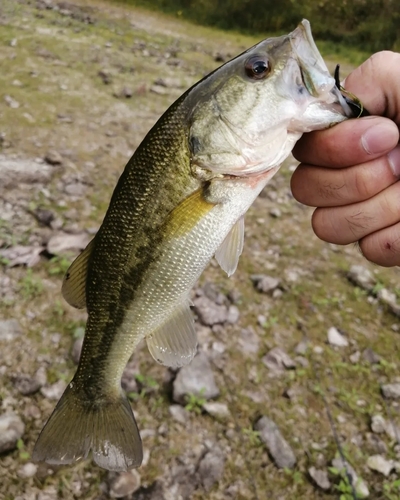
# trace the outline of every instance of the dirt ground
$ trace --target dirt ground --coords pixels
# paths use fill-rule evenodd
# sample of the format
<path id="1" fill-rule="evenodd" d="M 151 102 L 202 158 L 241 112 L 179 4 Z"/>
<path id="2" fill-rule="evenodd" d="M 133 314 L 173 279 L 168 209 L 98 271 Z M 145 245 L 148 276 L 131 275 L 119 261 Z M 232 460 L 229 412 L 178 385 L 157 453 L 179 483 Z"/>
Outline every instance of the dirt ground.
<path id="1" fill-rule="evenodd" d="M 204 391 L 188 395 L 184 402 L 174 399 L 179 375 L 155 363 L 145 347 L 133 353 L 124 381 L 142 436 L 146 459 L 137 473 L 115 474 L 101 470 L 88 460 L 71 467 L 52 467 L 31 462 L 31 451 L 41 429 L 75 369 L 86 316 L 63 301 L 60 290 L 63 275 L 74 256 L 83 248 L 100 225 L 116 181 L 129 157 L 157 119 L 184 90 L 223 62 L 258 41 L 245 36 L 207 29 L 141 9 L 96 1 L 2 0 L 0 4 L 0 451 L 0 499 L 36 500 L 129 498 L 134 499 L 318 499 L 353 498 L 348 478 L 332 460 L 339 456 L 338 445 L 356 473 L 355 489 L 373 499 L 399 500 L 400 449 L 399 328 L 400 271 L 369 265 L 353 246 L 341 247 L 320 242 L 310 228 L 311 210 L 294 201 L 288 183 L 296 162 L 289 160 L 256 201 L 246 217 L 245 247 L 237 272 L 229 280 L 213 261 L 193 292 L 201 357 L 218 391 L 208 402 Z M 258 424 L 263 415 L 274 421 L 297 463 L 281 466 Z M 330 69 L 339 61 L 345 74 L 351 67 L 346 60 L 331 60 Z M 181 377 L 194 377 L 190 370 Z"/>

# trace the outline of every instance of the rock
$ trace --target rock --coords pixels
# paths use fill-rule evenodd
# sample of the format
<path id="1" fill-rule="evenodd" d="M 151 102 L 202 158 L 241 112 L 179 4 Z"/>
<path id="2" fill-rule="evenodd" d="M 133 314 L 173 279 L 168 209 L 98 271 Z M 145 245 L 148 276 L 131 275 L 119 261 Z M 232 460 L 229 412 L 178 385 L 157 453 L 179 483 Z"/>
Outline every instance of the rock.
<path id="1" fill-rule="evenodd" d="M 204 353 L 199 353 L 190 364 L 185 366 L 179 370 L 178 374 L 173 384 L 173 400 L 178 403 L 183 404 L 187 403 L 186 396 L 192 394 L 198 396 L 207 400 L 218 396 L 220 392 L 216 385 L 213 373 L 208 359 Z"/>
<path id="2" fill-rule="evenodd" d="M 307 470 L 310 476 L 318 487 L 325 491 L 330 489 L 331 485 L 331 484 L 328 478 L 328 472 L 324 470 L 316 469 L 315 467 L 311 467 Z"/>
<path id="3" fill-rule="evenodd" d="M 107 85 L 111 83 L 112 81 L 112 76 L 111 74 L 108 70 L 104 69 L 103 69 L 98 72 L 98 76 L 102 79 L 103 83 Z"/>
<path id="4" fill-rule="evenodd" d="M 137 470 L 133 469 L 125 472 L 120 473 L 110 481 L 110 498 L 122 498 L 132 494 L 140 488 L 141 478 Z"/>
<path id="5" fill-rule="evenodd" d="M 39 466 L 33 463 L 29 462 L 23 465 L 23 466 L 19 468 L 18 472 L 18 476 L 22 478 L 28 478 L 32 477 L 36 474 L 38 467 Z"/>
<path id="6" fill-rule="evenodd" d="M 231 414 L 226 404 L 217 402 L 207 402 L 203 404 L 203 409 L 210 415 L 218 420 L 225 420 L 230 418 Z"/>
<path id="7" fill-rule="evenodd" d="M 183 425 L 187 424 L 187 423 L 189 419 L 189 412 L 184 408 L 180 405 L 176 404 L 177 405 L 172 405 L 169 407 L 169 411 L 171 415 L 172 418 L 179 423 L 183 424 Z"/>
<path id="8" fill-rule="evenodd" d="M 48 183 L 51 179 L 53 169 L 46 164 L 31 160 L 15 159 L 10 159 L 6 156 L 0 154 L 0 185 L 3 189 L 19 187 L 21 183 L 27 184 L 36 183 Z"/>
<path id="9" fill-rule="evenodd" d="M 294 369 L 296 366 L 295 362 L 291 359 L 289 355 L 279 347 L 275 347 L 268 352 L 264 357 L 263 355 L 262 361 L 267 368 L 276 373 L 280 373 L 284 371 L 284 369 Z"/>
<path id="10" fill-rule="evenodd" d="M 44 158 L 45 162 L 46 162 L 51 165 L 60 165 L 63 163 L 63 159 L 60 153 L 55 150 L 49 150 L 46 154 Z"/>
<path id="11" fill-rule="evenodd" d="M 269 212 L 270 216 L 274 218 L 278 218 L 281 217 L 282 213 L 280 209 L 276 207 L 274 208 L 272 208 Z"/>
<path id="12" fill-rule="evenodd" d="M 299 342 L 299 343 L 294 349 L 296 354 L 303 355 L 306 353 L 310 346 L 310 342 L 306 339 L 304 339 Z"/>
<path id="13" fill-rule="evenodd" d="M 276 289 L 277 289 L 280 283 L 280 279 L 265 275 L 252 275 L 250 277 L 254 284 L 255 288 L 259 291 L 263 293 L 272 293 Z"/>
<path id="14" fill-rule="evenodd" d="M 363 351 L 362 356 L 362 358 L 367 362 L 371 364 L 378 364 L 382 358 L 377 354 L 370 348 L 367 348 Z"/>
<path id="15" fill-rule="evenodd" d="M 254 427 L 260 434 L 260 438 L 267 448 L 276 465 L 280 468 L 293 468 L 296 463 L 296 458 L 291 448 L 280 432 L 278 426 L 271 420 L 265 416 L 256 422 Z"/>
<path id="16" fill-rule="evenodd" d="M 391 384 L 381 385 L 381 390 L 384 396 L 385 397 L 391 399 L 400 399 L 400 383 L 395 383 Z"/>
<path id="17" fill-rule="evenodd" d="M 159 95 L 164 95 L 168 94 L 168 90 L 164 86 L 156 85 L 152 85 L 150 88 L 150 92 L 152 92 Z"/>
<path id="18" fill-rule="evenodd" d="M 357 364 L 359 362 L 361 355 L 360 351 L 357 351 L 355 352 L 349 356 L 349 359 L 352 364 Z"/>
<path id="19" fill-rule="evenodd" d="M 360 265 L 352 265 L 347 275 L 348 279 L 353 283 L 362 288 L 368 291 L 372 290 L 375 285 L 376 281 L 370 271 L 366 268 Z"/>
<path id="20" fill-rule="evenodd" d="M 0 415 L 0 453 L 12 450 L 16 448 L 18 440 L 22 438 L 25 430 L 25 426 L 23 422 L 19 416 L 13 413 L 7 413 Z"/>
<path id="21" fill-rule="evenodd" d="M 71 357 L 76 366 L 79 362 L 80 357 L 83 343 L 83 337 L 79 338 L 77 338 L 74 342 L 71 351 Z"/>
<path id="22" fill-rule="evenodd" d="M 70 250 L 82 250 L 86 247 L 89 242 L 91 238 L 86 232 L 76 234 L 62 233 L 57 233 L 52 236 L 49 240 L 47 244 L 47 251 L 52 255 L 59 255 L 64 253 Z"/>
<path id="23" fill-rule="evenodd" d="M 12 97 L 8 95 L 5 95 L 4 98 L 5 103 L 11 108 L 14 109 L 16 109 L 20 107 L 20 103 Z"/>
<path id="24" fill-rule="evenodd" d="M 33 394 L 39 390 L 43 385 L 37 377 L 33 376 L 33 377 L 25 374 L 21 374 L 13 377 L 13 383 L 15 387 L 21 394 L 26 396 Z"/>
<path id="25" fill-rule="evenodd" d="M 131 98 L 133 95 L 133 89 L 129 87 L 124 87 L 121 92 L 121 96 L 127 98 Z"/>
<path id="26" fill-rule="evenodd" d="M 228 309 L 226 321 L 231 324 L 235 324 L 238 322 L 240 315 L 239 309 L 234 305 L 230 305 Z"/>
<path id="27" fill-rule="evenodd" d="M 65 381 L 64 380 L 60 380 L 55 383 L 51 385 L 46 387 L 42 387 L 40 390 L 43 396 L 51 400 L 58 401 L 61 397 L 67 385 Z"/>
<path id="28" fill-rule="evenodd" d="M 385 459 L 383 456 L 379 455 L 374 455 L 367 458 L 367 465 L 369 468 L 382 474 L 387 478 L 394 467 L 393 461 Z"/>
<path id="29" fill-rule="evenodd" d="M 56 219 L 55 214 L 51 210 L 39 208 L 36 208 L 33 212 L 33 214 L 40 225 L 51 227 L 51 223 Z"/>
<path id="30" fill-rule="evenodd" d="M 388 451 L 388 447 L 376 434 L 368 433 L 366 435 L 366 441 L 367 443 L 374 453 L 379 454 L 386 454 Z"/>
<path id="31" fill-rule="evenodd" d="M 9 319 L 5 320 L 0 320 L 0 341 L 10 342 L 14 340 L 18 336 L 22 334 L 22 329 L 19 323 L 16 319 Z"/>
<path id="32" fill-rule="evenodd" d="M 328 336 L 328 343 L 331 345 L 340 347 L 344 347 L 349 345 L 349 343 L 346 337 L 339 332 L 335 327 L 330 327 L 332 328 L 329 328 L 327 336 Z"/>
<path id="33" fill-rule="evenodd" d="M 384 418 L 380 415 L 373 415 L 371 419 L 371 430 L 375 433 L 381 433 L 385 432 L 386 424 L 386 422 Z"/>
<path id="34" fill-rule="evenodd" d="M 7 261 L 8 267 L 13 267 L 21 265 L 25 265 L 28 267 L 32 267 L 36 265 L 40 260 L 40 256 L 45 249 L 43 246 L 27 246 L 17 245 L 4 249 L 0 250 L 0 256 Z"/>
<path id="35" fill-rule="evenodd" d="M 355 490 L 359 498 L 365 498 L 369 497 L 369 490 L 367 485 L 362 478 L 359 478 L 354 469 L 348 462 L 344 463 L 341 457 L 337 457 L 332 460 L 332 466 L 339 471 L 342 475 L 348 473 L 351 478 Z"/>
<path id="36" fill-rule="evenodd" d="M 222 452 L 219 448 L 215 447 L 205 455 L 202 459 L 199 464 L 198 471 L 201 483 L 206 492 L 210 491 L 214 484 L 220 480 L 223 474 L 224 470 L 225 460 L 224 456 Z"/>
<path id="37" fill-rule="evenodd" d="M 214 302 L 205 296 L 200 296 L 194 300 L 194 309 L 200 321 L 203 325 L 210 326 L 217 324 L 226 322 L 228 319 L 228 311 L 226 305 L 219 305 Z"/>
<path id="38" fill-rule="evenodd" d="M 258 353 L 259 349 L 259 345 L 260 341 L 258 336 L 254 329 L 250 326 L 247 328 L 241 330 L 240 335 L 238 339 L 238 344 L 242 352 L 246 355 L 250 357 L 254 356 Z"/>

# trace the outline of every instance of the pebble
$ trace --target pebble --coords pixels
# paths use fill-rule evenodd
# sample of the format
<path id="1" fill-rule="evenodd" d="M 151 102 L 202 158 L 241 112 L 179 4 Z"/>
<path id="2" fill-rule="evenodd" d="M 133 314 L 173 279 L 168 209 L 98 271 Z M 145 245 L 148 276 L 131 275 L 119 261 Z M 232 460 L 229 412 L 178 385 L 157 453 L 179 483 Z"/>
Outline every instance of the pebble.
<path id="1" fill-rule="evenodd" d="M 9 342 L 13 340 L 18 336 L 22 334 L 22 329 L 19 323 L 16 319 L 8 319 L 6 320 L 0 320 L 0 341 L 4 341 Z"/>
<path id="2" fill-rule="evenodd" d="M 51 400 L 58 401 L 61 397 L 67 385 L 65 381 L 60 379 L 60 380 L 55 383 L 51 385 L 46 387 L 42 387 L 40 390 L 44 397 Z"/>
<path id="3" fill-rule="evenodd" d="M 196 395 L 207 400 L 219 396 L 220 392 L 216 385 L 214 375 L 209 361 L 205 354 L 200 352 L 189 365 L 187 365 L 180 369 L 173 384 L 173 400 L 178 403 L 182 404 L 186 404 L 186 396 L 192 394 Z"/>
<path id="4" fill-rule="evenodd" d="M 199 464 L 198 471 L 200 477 L 200 481 L 206 492 L 210 491 L 214 484 L 218 482 L 221 478 L 223 474 L 224 470 L 225 460 L 224 456 L 222 452 L 218 447 L 214 447 L 212 450 L 207 453 L 202 459 Z"/>
<path id="5" fill-rule="evenodd" d="M 56 165 L 60 165 L 63 163 L 63 159 L 60 153 L 55 150 L 49 150 L 46 154 L 44 158 L 44 159 L 48 164 L 56 166 Z"/>
<path id="6" fill-rule="evenodd" d="M 353 283 L 358 286 L 366 290 L 370 291 L 375 285 L 376 280 L 368 269 L 363 266 L 359 265 L 352 265 L 347 275 L 348 279 Z"/>
<path id="7" fill-rule="evenodd" d="M 328 343 L 331 345 L 339 347 L 344 347 L 349 345 L 349 343 L 346 337 L 339 332 L 335 327 L 330 327 L 327 334 L 328 338 Z"/>
<path id="8" fill-rule="evenodd" d="M 250 277 L 255 287 L 259 292 L 266 293 L 271 293 L 280 286 L 280 279 L 271 276 L 263 275 L 252 275 Z"/>
<path id="9" fill-rule="evenodd" d="M 378 364 L 382 358 L 377 354 L 370 348 L 367 348 L 363 351 L 362 356 L 362 358 L 367 362 L 371 364 Z"/>
<path id="10" fill-rule="evenodd" d="M 371 419 L 371 430 L 375 433 L 384 433 L 386 428 L 386 422 L 384 418 L 380 415 L 373 415 Z"/>
<path id="11" fill-rule="evenodd" d="M 384 397 L 391 399 L 400 399 L 400 383 L 392 383 L 394 384 L 390 384 L 382 385 L 381 388 Z"/>
<path id="12" fill-rule="evenodd" d="M 374 455 L 367 458 L 367 466 L 371 469 L 382 474 L 387 478 L 394 467 L 393 461 L 385 459 L 383 456 L 379 455 Z"/>
<path id="13" fill-rule="evenodd" d="M 22 438 L 25 430 L 25 426 L 23 422 L 19 416 L 13 413 L 7 413 L 0 415 L 0 453 L 12 450 L 16 448 L 18 440 Z"/>
<path id="14" fill-rule="evenodd" d="M 250 326 L 247 328 L 241 330 L 238 340 L 238 344 L 240 348 L 245 355 L 250 357 L 254 356 L 258 353 L 260 341 L 258 336 L 254 329 Z"/>
<path id="15" fill-rule="evenodd" d="M 345 465 L 341 457 L 337 457 L 332 460 L 332 466 L 339 471 L 343 471 L 343 474 L 347 469 L 347 472 L 350 476 L 356 492 L 359 498 L 369 498 L 369 490 L 367 485 L 364 480 L 357 475 L 354 469 L 348 462 Z"/>
<path id="16" fill-rule="evenodd" d="M 293 468 L 296 463 L 296 458 L 292 449 L 282 435 L 277 425 L 272 420 L 265 416 L 256 422 L 254 429 L 260 432 L 260 438 L 267 448 L 276 465 L 280 468 Z"/>
<path id="17" fill-rule="evenodd" d="M 331 486 L 331 484 L 328 477 L 328 472 L 324 470 L 317 469 L 313 466 L 308 469 L 308 472 L 310 476 L 316 484 L 319 487 L 323 490 L 329 490 Z"/>
<path id="18" fill-rule="evenodd" d="M 286 369 L 294 369 L 296 366 L 296 364 L 285 351 L 278 347 L 273 347 L 264 357 L 263 355 L 262 361 L 267 368 L 276 373 L 282 373 Z"/>
<path id="19" fill-rule="evenodd" d="M 227 405 L 225 403 L 213 402 L 206 402 L 203 406 L 203 408 L 207 413 L 213 417 L 218 420 L 225 420 L 230 418 L 231 414 L 229 410 Z"/>
<path id="20" fill-rule="evenodd" d="M 109 493 L 111 498 L 122 498 L 132 494 L 140 488 L 141 478 L 137 470 L 133 470 L 135 469 L 120 473 L 115 477 L 112 478 L 110 482 L 110 489 Z"/>
<path id="21" fill-rule="evenodd" d="M 36 474 L 38 467 L 39 466 L 33 463 L 29 462 L 20 467 L 18 471 L 18 476 L 22 478 L 27 478 L 32 477 Z"/>
<path id="22" fill-rule="evenodd" d="M 294 348 L 296 354 L 303 355 L 306 353 L 310 346 L 310 344 L 308 340 L 306 339 L 301 340 L 298 345 Z"/>
<path id="23" fill-rule="evenodd" d="M 274 218 L 278 218 L 281 217 L 282 213 L 280 209 L 276 207 L 274 208 L 272 208 L 269 212 L 270 216 Z"/>
<path id="24" fill-rule="evenodd" d="M 38 391 L 42 387 L 41 381 L 34 376 L 32 377 L 28 375 L 24 374 L 20 374 L 13 378 L 13 383 L 15 387 L 21 394 L 26 396 L 31 395 Z"/>
<path id="25" fill-rule="evenodd" d="M 169 414 L 170 412 L 172 418 L 179 423 L 184 425 L 188 423 L 189 417 L 189 413 L 185 408 L 180 405 L 176 404 L 169 406 Z"/>
<path id="26" fill-rule="evenodd" d="M 16 109 L 20 107 L 20 103 L 12 97 L 8 95 L 4 95 L 4 100 L 9 107 L 13 109 Z"/>
<path id="27" fill-rule="evenodd" d="M 194 309 L 198 317 L 200 322 L 204 325 L 209 326 L 226 322 L 228 319 L 228 310 L 226 306 L 217 304 L 206 296 L 200 296 L 194 300 Z"/>

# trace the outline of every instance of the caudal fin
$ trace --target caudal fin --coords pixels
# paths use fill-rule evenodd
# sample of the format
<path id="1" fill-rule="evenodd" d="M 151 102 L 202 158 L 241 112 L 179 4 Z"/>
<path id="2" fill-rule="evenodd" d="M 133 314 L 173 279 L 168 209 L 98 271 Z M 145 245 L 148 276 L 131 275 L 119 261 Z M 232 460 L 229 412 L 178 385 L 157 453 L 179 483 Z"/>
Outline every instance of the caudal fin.
<path id="1" fill-rule="evenodd" d="M 75 389 L 72 381 L 68 386 L 42 431 L 35 445 L 32 459 L 36 461 L 57 465 L 71 464 L 87 457 L 91 450 L 95 461 L 100 467 L 114 471 L 121 471 L 140 466 L 143 456 L 141 440 L 131 407 L 127 399 L 122 395 L 118 398 L 103 399 L 92 403 L 85 401 Z"/>

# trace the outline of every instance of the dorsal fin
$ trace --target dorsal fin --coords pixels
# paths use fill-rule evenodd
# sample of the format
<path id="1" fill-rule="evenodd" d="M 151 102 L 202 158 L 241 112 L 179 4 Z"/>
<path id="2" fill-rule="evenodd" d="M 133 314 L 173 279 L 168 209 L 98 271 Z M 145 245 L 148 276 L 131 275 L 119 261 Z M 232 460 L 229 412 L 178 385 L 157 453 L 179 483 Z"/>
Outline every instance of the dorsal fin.
<path id="1" fill-rule="evenodd" d="M 235 272 L 238 264 L 239 258 L 243 250 L 244 238 L 244 217 L 241 217 L 235 224 L 230 231 L 216 252 L 215 257 L 222 269 L 230 276 Z"/>
<path id="2" fill-rule="evenodd" d="M 65 300 L 72 306 L 76 308 L 81 309 L 86 307 L 86 281 L 88 261 L 94 246 L 94 239 L 92 239 L 83 251 L 73 262 L 70 266 L 64 278 L 62 286 L 62 294 Z"/>
<path id="3" fill-rule="evenodd" d="M 194 326 L 194 321 L 189 306 L 188 301 L 178 307 L 163 325 L 149 335 L 146 339 L 149 350 L 154 359 L 160 363 L 170 367 L 177 368 L 187 364 L 192 360 L 196 353 L 197 349 L 197 338 Z"/>

